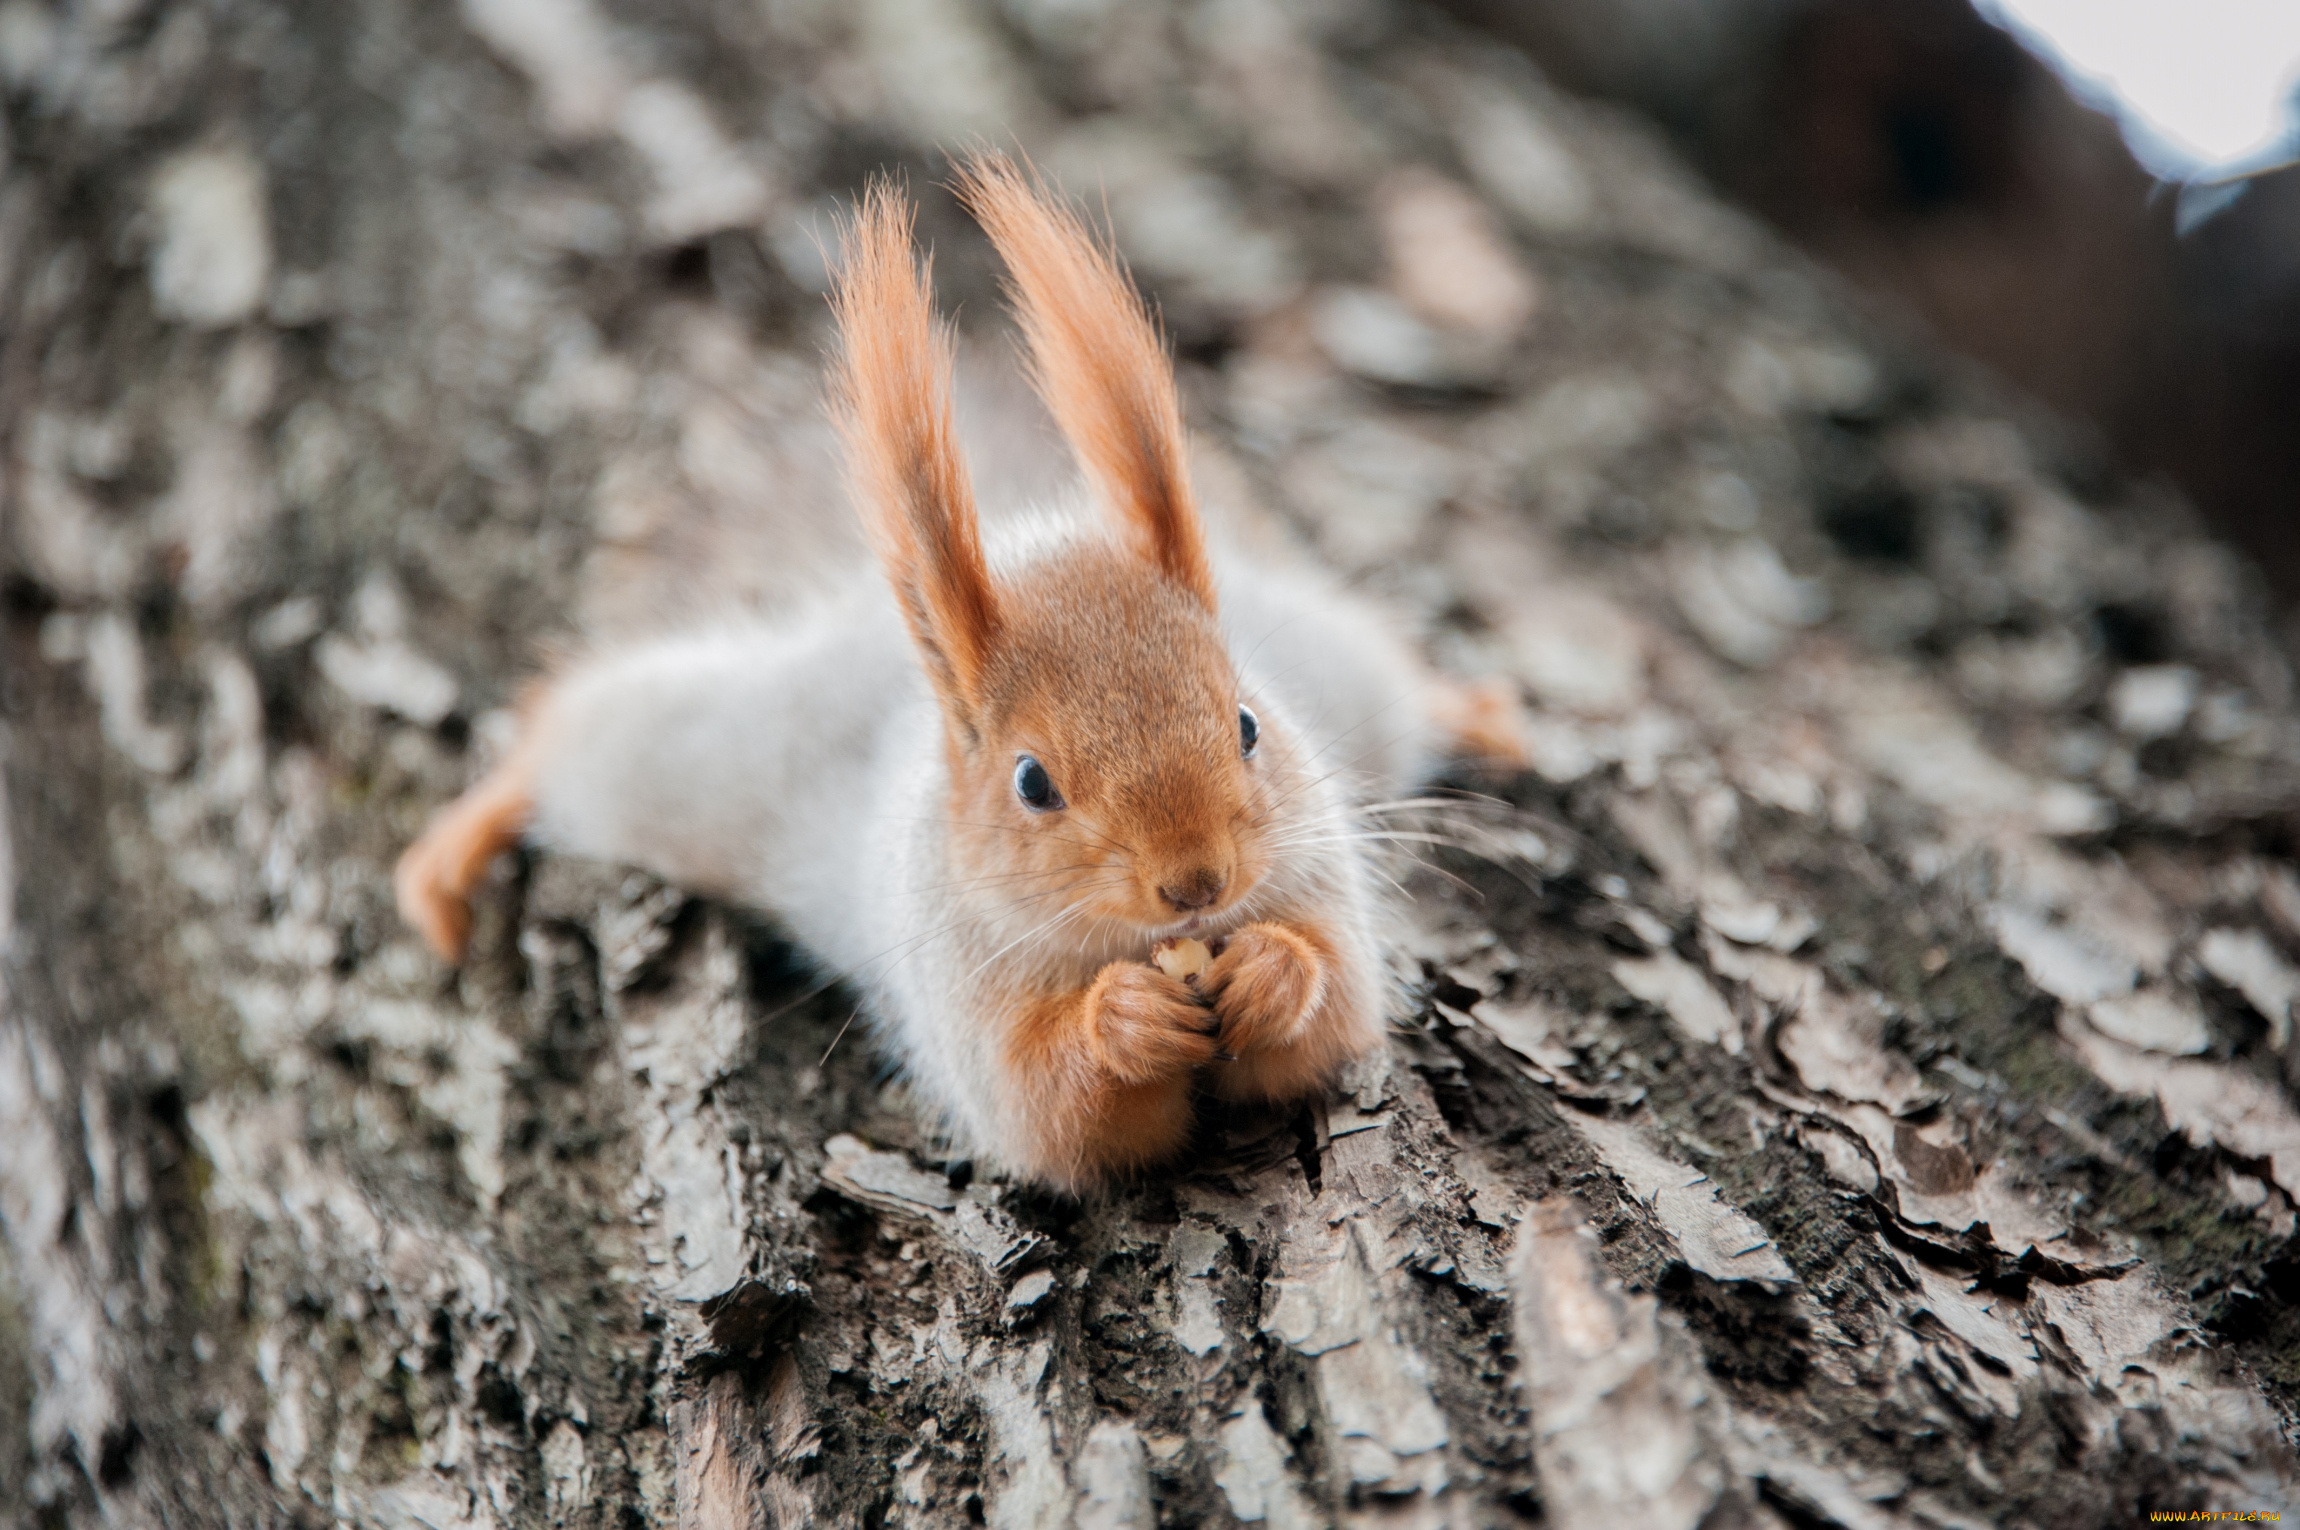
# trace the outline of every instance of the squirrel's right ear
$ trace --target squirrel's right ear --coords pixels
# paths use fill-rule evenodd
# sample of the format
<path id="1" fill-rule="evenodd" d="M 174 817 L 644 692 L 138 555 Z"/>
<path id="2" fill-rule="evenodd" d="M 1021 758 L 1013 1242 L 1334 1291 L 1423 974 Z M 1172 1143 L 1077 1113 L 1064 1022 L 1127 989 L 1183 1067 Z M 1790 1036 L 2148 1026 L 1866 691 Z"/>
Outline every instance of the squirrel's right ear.
<path id="1" fill-rule="evenodd" d="M 912 255 L 912 207 L 883 180 L 868 187 L 843 237 L 833 305 L 842 339 L 834 399 L 862 516 L 948 713 L 971 729 L 981 712 L 984 676 L 1001 627 L 998 599 L 985 562 L 970 479 L 959 448 L 951 405 L 952 341 L 935 313 L 926 273 Z"/>
<path id="2" fill-rule="evenodd" d="M 962 163 L 956 183 L 960 198 L 989 234 L 1008 268 L 1014 309 L 1029 348 L 1037 391 L 1089 477 L 1160 569 L 1211 611 L 1215 605 L 1214 581 L 1187 467 L 1186 441 L 1175 378 L 1157 324 L 1127 279 L 1112 248 L 1050 190 L 1028 178 L 1006 157 L 984 151 Z"/>

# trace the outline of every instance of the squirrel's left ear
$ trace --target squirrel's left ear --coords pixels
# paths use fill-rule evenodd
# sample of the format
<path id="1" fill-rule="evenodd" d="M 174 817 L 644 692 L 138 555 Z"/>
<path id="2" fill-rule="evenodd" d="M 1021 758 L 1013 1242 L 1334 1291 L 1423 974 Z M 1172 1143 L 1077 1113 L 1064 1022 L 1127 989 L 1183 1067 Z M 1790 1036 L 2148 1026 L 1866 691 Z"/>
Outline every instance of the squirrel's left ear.
<path id="1" fill-rule="evenodd" d="M 1126 521 L 1157 566 L 1212 611 L 1216 597 L 1202 527 L 1188 478 L 1185 438 L 1174 375 L 1156 325 L 1109 250 L 1067 207 L 1029 180 L 1003 155 L 984 153 L 972 157 L 960 170 L 956 187 L 962 200 L 989 234 L 1009 270 L 1009 295 L 1030 351 L 1036 389 L 1096 488 Z"/>

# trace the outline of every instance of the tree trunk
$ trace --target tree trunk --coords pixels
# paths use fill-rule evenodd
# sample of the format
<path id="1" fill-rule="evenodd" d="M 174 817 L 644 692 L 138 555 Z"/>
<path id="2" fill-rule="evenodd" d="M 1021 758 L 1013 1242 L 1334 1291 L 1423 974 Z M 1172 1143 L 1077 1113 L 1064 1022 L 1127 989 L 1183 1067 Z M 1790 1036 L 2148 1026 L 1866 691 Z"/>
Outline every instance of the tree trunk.
<path id="1" fill-rule="evenodd" d="M 2300 903 L 2288 827 L 2300 740 L 2287 664 L 2248 573 L 2168 504 L 1945 361 L 1849 313 L 1826 282 L 1694 185 L 1632 125 L 1557 95 L 1497 47 L 1405 3 L 1167 7 L 940 0 L 595 7 L 580 0 L 49 7 L 0 5 L 7 175 L 0 193 L 0 420 L 6 421 L 5 1006 L 0 1032 L 0 1511 L 46 1525 L 2069 1525 L 2290 1502 L 2300 1359 L 2292 1029 Z M 1183 1166 L 1080 1204 L 953 1162 L 772 925 L 619 870 L 530 855 L 489 884 L 469 965 L 439 967 L 392 913 L 391 858 L 501 743 L 508 704 L 550 643 L 792 592 L 851 542 L 816 397 L 828 215 L 876 167 L 907 166 L 969 324 L 995 310 L 994 272 L 942 191 L 935 146 L 1007 134 L 1108 216 L 1183 355 L 1205 491 L 1249 536 L 1296 537 L 1421 617 L 1441 663 L 1523 686 L 1535 768 L 1454 816 L 1481 852 L 1404 867 L 1392 1042 L 1317 1110 L 1209 1116 Z M 1009 499 L 1047 481 L 1042 431 L 985 345 L 967 401 L 986 476 Z"/>

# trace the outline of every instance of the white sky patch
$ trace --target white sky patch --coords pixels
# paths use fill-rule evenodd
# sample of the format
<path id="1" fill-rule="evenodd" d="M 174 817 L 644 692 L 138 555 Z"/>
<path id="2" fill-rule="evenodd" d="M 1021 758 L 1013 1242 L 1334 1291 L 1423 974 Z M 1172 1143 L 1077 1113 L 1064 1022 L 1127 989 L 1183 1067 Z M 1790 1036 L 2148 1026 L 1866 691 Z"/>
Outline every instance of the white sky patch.
<path id="1" fill-rule="evenodd" d="M 2151 171 L 2166 179 L 2209 178 L 2281 159 L 2294 148 L 2294 91 L 2300 84 L 2300 0 L 2024 0 L 1979 0 L 1979 8 L 2054 63 L 2077 91 L 2118 116 L 2135 154 Z"/>

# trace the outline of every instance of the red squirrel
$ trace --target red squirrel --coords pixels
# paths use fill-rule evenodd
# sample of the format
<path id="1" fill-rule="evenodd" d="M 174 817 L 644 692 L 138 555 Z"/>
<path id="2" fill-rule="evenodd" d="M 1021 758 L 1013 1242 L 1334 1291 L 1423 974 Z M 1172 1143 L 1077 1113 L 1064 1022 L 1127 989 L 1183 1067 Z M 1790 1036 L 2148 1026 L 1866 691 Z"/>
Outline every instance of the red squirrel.
<path id="1" fill-rule="evenodd" d="M 1449 748 L 1509 755 L 1508 703 L 1436 680 L 1378 612 L 1317 570 L 1253 567 L 1210 546 L 1191 490 L 1176 382 L 1156 325 L 1109 252 L 1069 209 L 998 156 L 979 156 L 960 172 L 959 192 L 1002 256 L 1038 392 L 1083 469 L 1087 488 L 1053 510 L 984 525 L 953 427 L 951 342 L 913 249 L 911 207 L 884 183 L 867 191 L 845 235 L 834 302 L 842 344 L 833 393 L 862 517 L 884 577 L 859 568 L 806 610 L 608 649 L 570 663 L 529 692 L 517 741 L 494 771 L 438 816 L 397 865 L 399 908 L 444 958 L 461 958 L 472 890 L 494 857 L 520 840 L 648 868 L 675 882 L 770 910 L 825 968 L 852 981 L 883 1044 L 957 1143 L 1022 1175 L 1076 1192 L 1168 1158 L 1187 1142 L 1197 1098 L 1288 1101 L 1326 1090 L 1346 1061 L 1380 1044 L 1389 992 L 1379 952 L 1379 880 L 1363 809 L 1417 785 Z M 1177 936 L 1202 940 L 1215 955 L 1201 973 L 1173 977 L 1147 958 Z"/>

